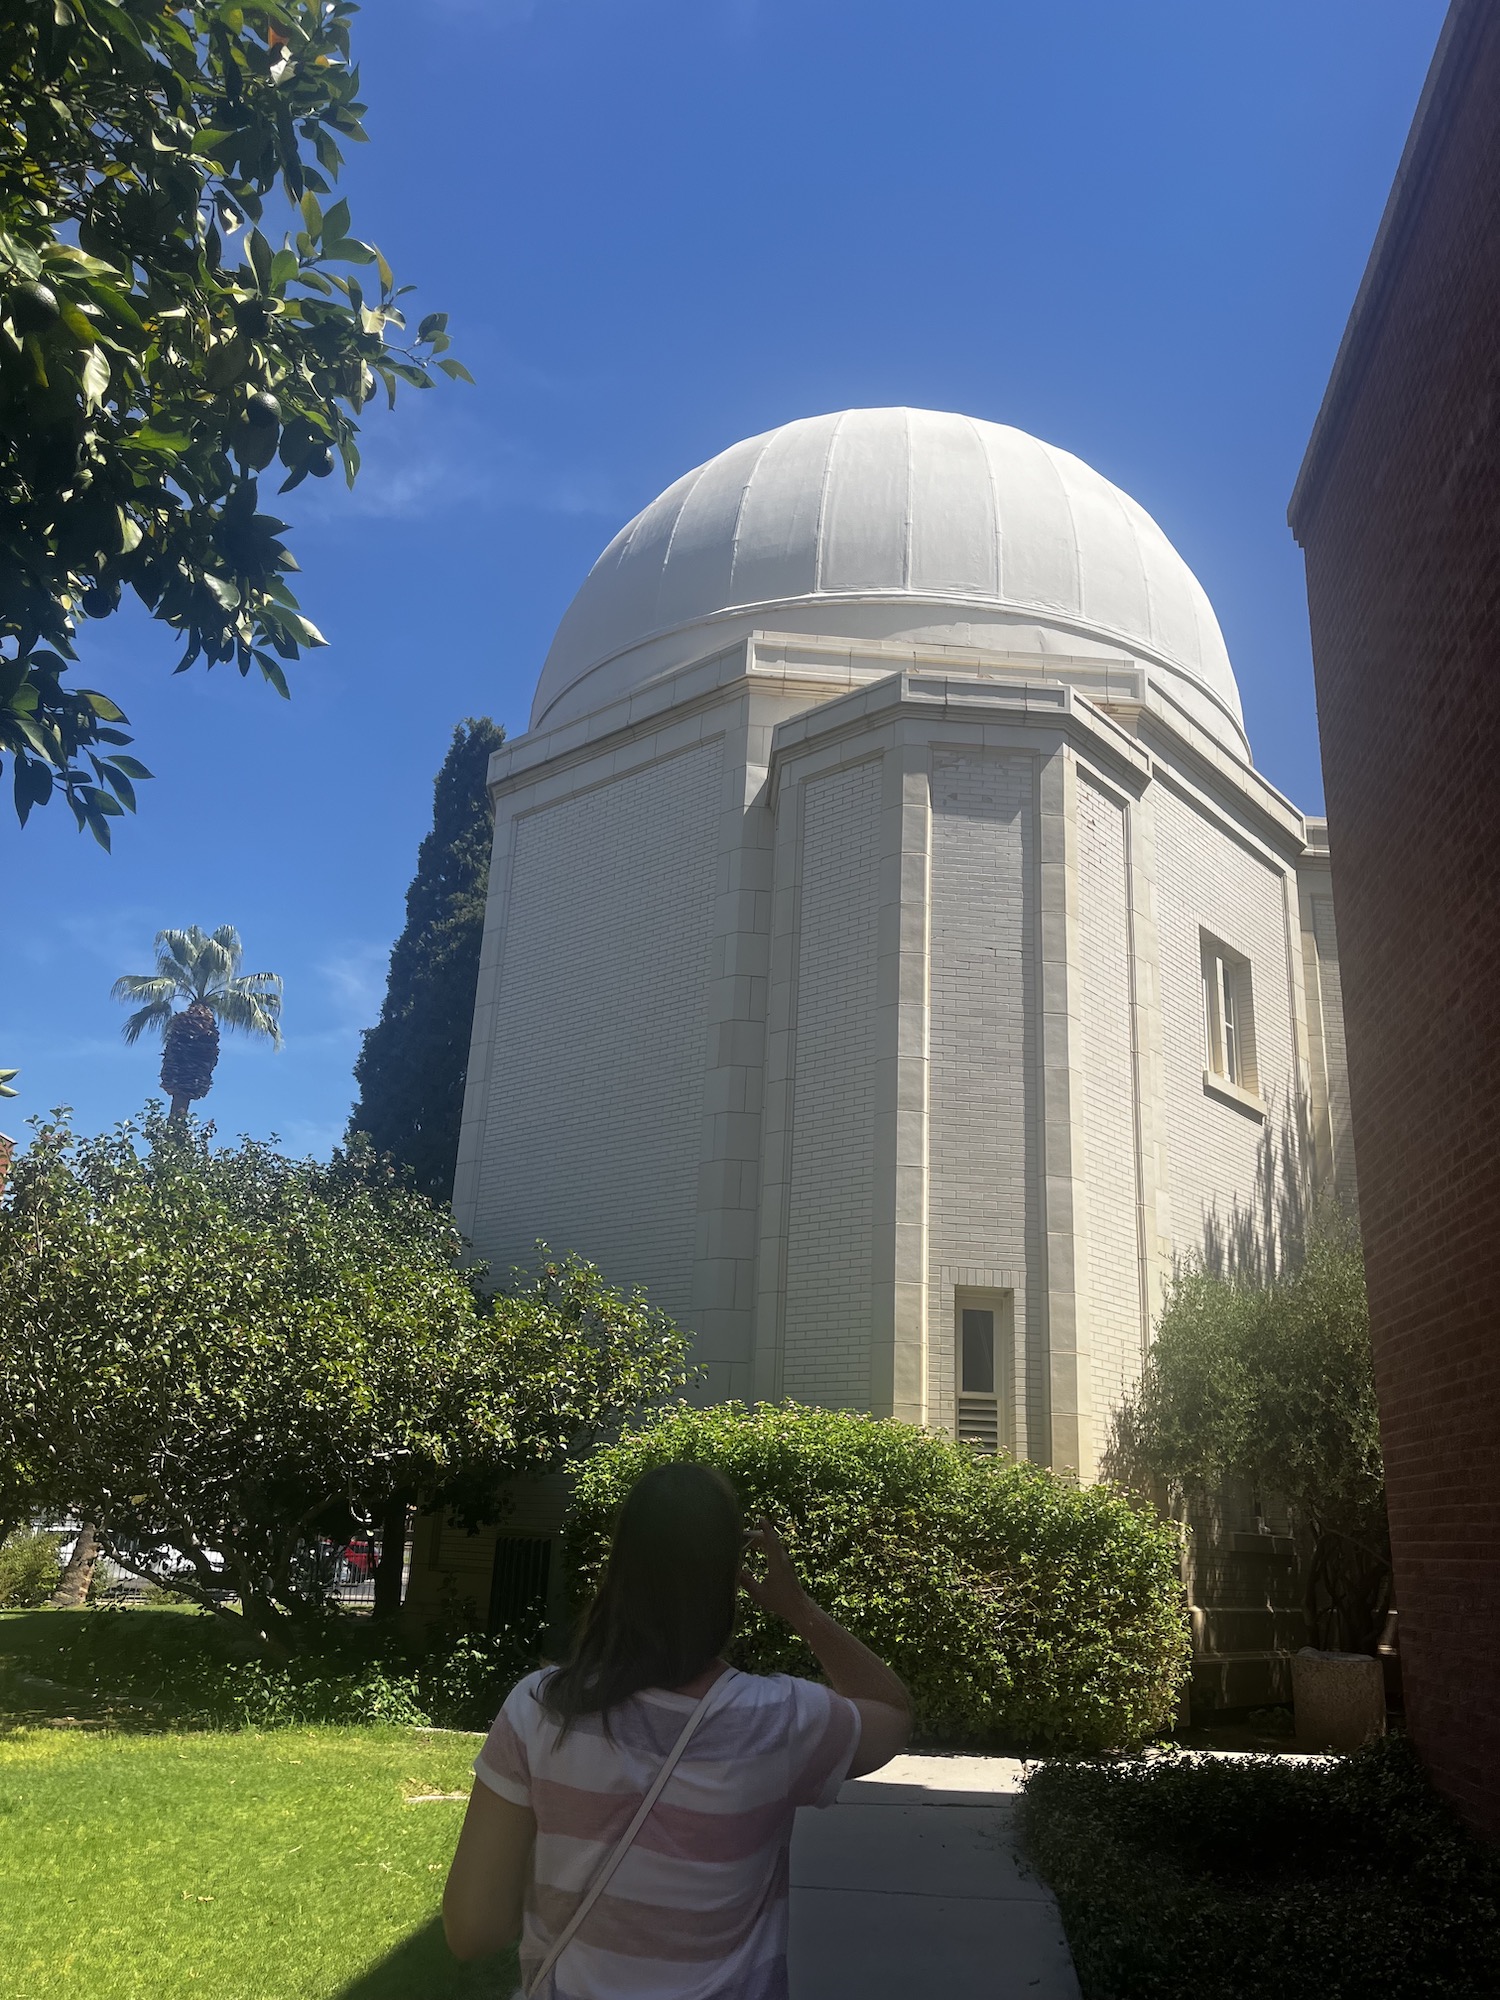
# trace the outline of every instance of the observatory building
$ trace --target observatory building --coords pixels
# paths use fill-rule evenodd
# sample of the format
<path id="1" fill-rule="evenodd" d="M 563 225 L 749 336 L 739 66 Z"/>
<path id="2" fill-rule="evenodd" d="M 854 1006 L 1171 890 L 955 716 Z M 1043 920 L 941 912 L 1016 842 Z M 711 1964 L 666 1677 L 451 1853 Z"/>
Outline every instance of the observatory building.
<path id="1" fill-rule="evenodd" d="M 580 1252 L 692 1329 L 708 1398 L 783 1398 L 892 1415 L 1093 1477 L 1112 1411 L 1136 1375 L 1174 1256 L 1265 1249 L 1313 1182 L 1351 1186 L 1343 1033 L 1325 835 L 1254 770 L 1232 667 L 1208 597 L 1151 517 L 1081 460 L 1016 430 L 950 413 L 872 408 L 795 421 L 734 446 L 675 483 L 609 543 L 563 618 L 540 675 L 529 730 L 493 758 L 494 852 L 455 1199 L 459 1223 L 494 1270 L 531 1261 L 536 1240 Z"/>

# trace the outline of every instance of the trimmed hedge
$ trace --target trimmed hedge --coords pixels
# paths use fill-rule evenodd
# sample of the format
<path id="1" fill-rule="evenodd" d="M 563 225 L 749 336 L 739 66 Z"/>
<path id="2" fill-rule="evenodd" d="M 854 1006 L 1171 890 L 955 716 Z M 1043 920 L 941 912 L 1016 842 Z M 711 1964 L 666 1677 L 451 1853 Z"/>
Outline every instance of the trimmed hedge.
<path id="1" fill-rule="evenodd" d="M 1030 1773 L 1022 1805 L 1029 1858 L 1056 1894 L 1085 2000 L 1198 2000 L 1221 1994 L 1239 2000 L 1365 2000 L 1383 1994 L 1407 2000 L 1491 2000 L 1500 1990 L 1500 1870 L 1433 1793 L 1404 1735 L 1391 1735 L 1349 1758 L 1333 1760 L 1166 1758 L 1110 1764 L 1053 1762 Z"/>
<path id="2" fill-rule="evenodd" d="M 767 1515 L 780 1531 L 808 1589 L 832 1615 L 889 1661 L 914 1694 L 919 1732 L 928 1740 L 1024 1751 L 1133 1748 L 1170 1727 L 1190 1658 L 1176 1531 L 1107 1487 L 1082 1488 L 1036 1465 L 978 1457 L 970 1448 L 900 1422 L 790 1405 L 729 1405 L 702 1410 L 679 1407 L 595 1453 L 578 1474 L 567 1532 L 569 1558 L 581 1596 L 597 1576 L 617 1508 L 634 1479 L 649 1466 L 678 1459 L 712 1463 L 736 1485 L 749 1521 Z M 815 1674 L 812 1654 L 781 1624 L 744 1599 L 731 1659 L 746 1671 Z"/>

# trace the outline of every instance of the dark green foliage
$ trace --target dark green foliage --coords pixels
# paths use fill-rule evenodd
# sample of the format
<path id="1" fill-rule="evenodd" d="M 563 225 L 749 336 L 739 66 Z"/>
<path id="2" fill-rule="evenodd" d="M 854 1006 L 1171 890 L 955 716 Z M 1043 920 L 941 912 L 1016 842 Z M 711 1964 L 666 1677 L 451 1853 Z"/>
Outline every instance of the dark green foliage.
<path id="1" fill-rule="evenodd" d="M 280 1647 L 305 1647 L 326 1609 L 324 1584 L 305 1552 L 317 1535 L 341 1539 L 380 1519 L 396 1495 L 480 1521 L 498 1518 L 509 1479 L 546 1470 L 609 1426 L 683 1387 L 685 1338 L 638 1296 L 624 1297 L 579 1259 L 552 1260 L 493 1299 L 478 1296 L 449 1215 L 407 1187 L 363 1143 L 326 1163 L 289 1159 L 251 1139 L 216 1149 L 207 1130 L 152 1116 L 99 1138 L 79 1138 L 63 1123 L 41 1126 L 0 1207 L 0 1493 L 31 1490 L 30 1508 L 70 1509 L 96 1525 L 105 1551 L 124 1566 L 212 1603 L 230 1585 L 251 1631 Z"/>
<path id="2" fill-rule="evenodd" d="M 1170 1291 L 1138 1389 L 1118 1418 L 1108 1464 L 1117 1477 L 1153 1476 L 1189 1495 L 1205 1496 L 1233 1480 L 1287 1504 L 1309 1557 L 1309 1610 L 1318 1646 L 1373 1651 L 1384 1615 L 1389 1579 L 1383 1472 L 1361 1249 L 1353 1228 L 1326 1216 L 1308 1237 L 1304 1262 L 1268 1283 L 1245 1282 L 1196 1268 L 1179 1273 Z"/>
<path id="3" fill-rule="evenodd" d="M 80 622 L 111 615 L 127 589 L 184 641 L 180 667 L 228 662 L 286 692 L 283 664 L 324 640 L 296 607 L 282 521 L 260 511 L 257 474 L 273 468 L 283 491 L 330 469 L 335 451 L 354 483 L 360 413 L 372 395 L 466 371 L 448 357 L 444 314 L 428 315 L 410 336 L 391 271 L 378 251 L 354 236 L 347 201 L 324 206 L 348 143 L 364 140 L 358 76 L 348 57 L 352 0 L 259 0 L 164 7 L 159 0 L 10 0 L 0 12 L 0 750 L 12 758 L 16 810 L 23 821 L 59 787 L 78 819 L 108 847 L 110 819 L 135 806 L 134 784 L 152 774 L 123 751 L 125 715 L 109 697 L 69 683 Z"/>
<path id="4" fill-rule="evenodd" d="M 1189 1655 L 1175 1531 L 1102 1486 L 1083 1490 L 1036 1465 L 981 1459 L 964 1446 L 901 1423 L 802 1407 L 729 1404 L 707 1410 L 677 1409 L 594 1455 L 580 1470 L 568 1531 L 571 1563 L 585 1585 L 597 1574 L 614 1513 L 633 1480 L 649 1466 L 672 1460 L 711 1462 L 734 1482 L 750 1519 L 767 1515 L 783 1535 L 807 1587 L 824 1607 L 889 1661 L 912 1689 L 921 1732 L 930 1739 L 1011 1748 L 1116 1748 L 1136 1745 L 1170 1725 Z M 731 1657 L 746 1670 L 817 1674 L 812 1655 L 786 1628 L 746 1601 Z"/>
<path id="5" fill-rule="evenodd" d="M 471 1034 L 492 837 L 492 819 L 485 782 L 489 757 L 504 742 L 504 731 L 488 718 L 469 718 L 457 728 L 435 783 L 433 826 L 420 845 L 416 874 L 406 895 L 406 924 L 392 951 L 386 993 L 378 1024 L 365 1032 L 354 1074 L 361 1094 L 350 1119 L 349 1134 L 366 1133 L 375 1148 L 410 1169 L 416 1186 L 437 1203 L 451 1200 Z"/>
<path id="6" fill-rule="evenodd" d="M 1491 2000 L 1500 1989 L 1500 1876 L 1429 1787 L 1406 1738 L 1392 1735 L 1349 1758 L 1327 1762 L 1169 1758 L 1148 1763 L 1046 1764 L 1028 1778 L 1023 1811 L 1030 1856 L 1057 1896 L 1086 2000 L 1365 2000 L 1382 1993 L 1408 2000 Z"/>
<path id="7" fill-rule="evenodd" d="M 289 1726 L 383 1722 L 486 1730 L 513 1683 L 541 1661 L 539 1628 L 524 1625 L 486 1637 L 461 1629 L 416 1632 L 345 1616 L 324 1626 L 317 1650 L 280 1664 L 267 1663 L 208 1614 L 103 1606 L 78 1613 L 46 1612 L 0 1621 L 0 1708 L 33 1709 L 157 1728 Z"/>
<path id="8" fill-rule="evenodd" d="M 43 1605 L 57 1587 L 61 1574 L 58 1533 L 21 1529 L 12 1532 L 0 1546 L 0 1608 L 25 1608 Z"/>

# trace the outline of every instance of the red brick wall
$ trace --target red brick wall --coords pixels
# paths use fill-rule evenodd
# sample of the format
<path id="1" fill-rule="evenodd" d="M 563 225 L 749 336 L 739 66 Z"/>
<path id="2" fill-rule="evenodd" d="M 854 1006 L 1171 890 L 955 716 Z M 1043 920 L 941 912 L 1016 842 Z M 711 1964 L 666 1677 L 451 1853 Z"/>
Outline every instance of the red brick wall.
<path id="1" fill-rule="evenodd" d="M 1292 517 L 1306 557 L 1348 1039 L 1354 1139 L 1369 1283 L 1410 1727 L 1436 1779 L 1478 1823 L 1500 1834 L 1500 8 L 1481 0 L 1460 68 L 1423 132 L 1433 138 L 1406 228 L 1393 232 L 1375 269 L 1379 279 L 1310 460 Z"/>

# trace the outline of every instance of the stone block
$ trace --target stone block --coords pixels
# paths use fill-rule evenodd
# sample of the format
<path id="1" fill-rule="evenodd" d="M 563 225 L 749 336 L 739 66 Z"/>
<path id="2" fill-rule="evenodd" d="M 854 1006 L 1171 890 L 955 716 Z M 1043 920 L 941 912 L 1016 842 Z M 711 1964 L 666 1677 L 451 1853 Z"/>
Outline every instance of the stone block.
<path id="1" fill-rule="evenodd" d="M 1334 1652 L 1304 1647 L 1292 1657 L 1293 1690 L 1298 1748 L 1304 1751 L 1352 1751 L 1385 1732 L 1386 1716 L 1384 1680 L 1380 1661 L 1374 1656 Z"/>

